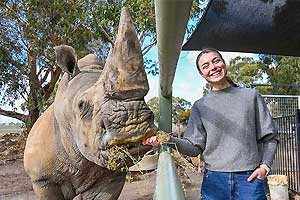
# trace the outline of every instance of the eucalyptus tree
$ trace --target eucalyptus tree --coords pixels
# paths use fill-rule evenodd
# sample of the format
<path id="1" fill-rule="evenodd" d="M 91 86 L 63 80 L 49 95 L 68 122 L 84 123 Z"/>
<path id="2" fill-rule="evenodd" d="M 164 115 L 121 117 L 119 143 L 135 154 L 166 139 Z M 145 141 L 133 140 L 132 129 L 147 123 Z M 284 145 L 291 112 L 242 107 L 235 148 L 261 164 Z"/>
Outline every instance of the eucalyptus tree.
<path id="1" fill-rule="evenodd" d="M 190 115 L 190 111 L 192 104 L 188 101 L 182 98 L 173 96 L 172 99 L 172 122 L 175 123 L 186 123 Z M 154 114 L 154 120 L 157 124 L 159 120 L 159 99 L 158 97 L 154 97 L 148 101 L 147 104 L 150 108 Z"/>
<path id="2" fill-rule="evenodd" d="M 295 95 L 299 95 L 300 93 L 300 87 L 293 87 L 296 85 L 300 85 L 300 57 L 285 56 L 267 55 L 262 55 L 261 54 L 260 59 L 265 65 L 266 66 L 264 70 L 267 75 L 267 83 L 272 84 L 284 84 L 287 86 L 278 87 L 265 87 L 264 91 L 262 91 L 266 94 L 278 94 Z"/>
<path id="3" fill-rule="evenodd" d="M 121 7 L 125 6 L 130 9 L 133 21 L 137 31 L 144 55 L 156 44 L 154 1 L 150 0 L 89 0 L 85 1 L 75 0 L 55 0 L 51 1 L 33 0 L 4 0 L 0 4 L 0 114 L 18 119 L 26 123 L 26 127 L 29 129 L 45 109 L 52 103 L 57 81 L 59 80 L 61 72 L 60 68 L 56 66 L 54 61 L 55 57 L 53 47 L 58 45 L 66 44 L 75 48 L 79 58 L 89 53 L 95 53 L 100 60 L 105 60 L 114 41 L 118 26 Z M 150 73 L 157 74 L 158 69 L 155 62 L 145 57 L 146 70 Z M 199 17 L 200 9 L 198 5 L 201 0 L 194 2 L 191 18 L 194 19 Z M 17 100 L 23 102 L 21 106 L 22 112 L 18 107 Z M 4 109 L 5 105 L 9 105 L 12 109 Z M 190 26 L 188 31 L 195 27 Z"/>

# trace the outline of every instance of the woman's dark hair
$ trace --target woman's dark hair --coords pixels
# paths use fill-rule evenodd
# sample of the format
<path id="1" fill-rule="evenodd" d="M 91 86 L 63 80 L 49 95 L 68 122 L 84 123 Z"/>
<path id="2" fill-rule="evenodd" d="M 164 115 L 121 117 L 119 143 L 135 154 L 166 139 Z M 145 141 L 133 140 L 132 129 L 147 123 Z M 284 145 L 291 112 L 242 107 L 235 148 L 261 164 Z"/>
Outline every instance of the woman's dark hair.
<path id="1" fill-rule="evenodd" d="M 202 50 L 199 54 L 196 59 L 196 65 L 197 69 L 201 75 L 202 73 L 200 69 L 199 63 L 198 63 L 201 57 L 205 54 L 210 52 L 214 52 L 218 54 L 218 55 L 221 59 L 223 62 L 224 64 L 225 62 L 225 61 L 221 54 L 217 49 L 211 48 L 206 48 Z M 231 80 L 227 75 L 226 77 L 227 80 L 232 86 L 237 87 L 239 86 Z"/>

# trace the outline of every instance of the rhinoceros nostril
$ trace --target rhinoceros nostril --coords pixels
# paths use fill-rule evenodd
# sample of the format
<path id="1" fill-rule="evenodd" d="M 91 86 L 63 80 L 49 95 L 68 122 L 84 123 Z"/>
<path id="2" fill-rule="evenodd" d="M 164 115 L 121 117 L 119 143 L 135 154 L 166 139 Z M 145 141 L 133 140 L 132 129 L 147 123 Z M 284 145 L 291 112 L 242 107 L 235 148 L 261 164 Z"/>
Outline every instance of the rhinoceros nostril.
<path id="1" fill-rule="evenodd" d="M 81 111 L 84 107 L 84 101 L 82 100 L 80 100 L 78 104 L 78 107 Z"/>

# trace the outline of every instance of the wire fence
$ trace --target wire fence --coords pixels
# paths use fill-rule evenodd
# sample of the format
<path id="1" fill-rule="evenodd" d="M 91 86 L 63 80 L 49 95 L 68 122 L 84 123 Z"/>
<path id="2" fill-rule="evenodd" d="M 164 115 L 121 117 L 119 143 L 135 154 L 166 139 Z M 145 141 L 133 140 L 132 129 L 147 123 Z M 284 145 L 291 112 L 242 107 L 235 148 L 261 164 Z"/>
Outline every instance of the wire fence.
<path id="1" fill-rule="evenodd" d="M 288 116 L 295 115 L 296 110 L 299 109 L 300 102 L 300 96 L 296 96 L 280 95 L 263 95 L 265 101 L 273 117 L 274 118 L 284 116 Z"/>
<path id="2" fill-rule="evenodd" d="M 289 182 L 289 189 L 300 193 L 300 131 L 299 126 L 300 120 L 300 111 L 299 109 L 300 105 L 299 101 L 300 97 L 296 96 L 292 96 L 266 95 L 264 98 L 266 102 L 278 128 L 278 132 L 280 141 L 275 157 L 272 168 L 272 174 L 282 174 L 288 176 Z"/>

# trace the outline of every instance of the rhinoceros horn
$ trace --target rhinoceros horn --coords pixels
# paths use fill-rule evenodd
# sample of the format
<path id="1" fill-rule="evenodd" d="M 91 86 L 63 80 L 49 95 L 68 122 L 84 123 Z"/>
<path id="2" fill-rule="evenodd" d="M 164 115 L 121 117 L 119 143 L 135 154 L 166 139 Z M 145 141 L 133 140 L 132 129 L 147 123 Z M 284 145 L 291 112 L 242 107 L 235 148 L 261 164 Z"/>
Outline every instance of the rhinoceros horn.
<path id="1" fill-rule="evenodd" d="M 131 20 L 129 12 L 127 8 L 123 8 L 121 14 L 118 32 L 115 42 L 114 46 L 111 50 L 108 56 L 105 66 L 105 82 L 104 87 L 105 95 L 113 98 L 122 99 L 139 99 L 145 96 L 149 89 L 147 78 L 144 68 L 143 58 L 139 41 L 137 37 L 137 34 Z"/>

